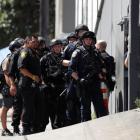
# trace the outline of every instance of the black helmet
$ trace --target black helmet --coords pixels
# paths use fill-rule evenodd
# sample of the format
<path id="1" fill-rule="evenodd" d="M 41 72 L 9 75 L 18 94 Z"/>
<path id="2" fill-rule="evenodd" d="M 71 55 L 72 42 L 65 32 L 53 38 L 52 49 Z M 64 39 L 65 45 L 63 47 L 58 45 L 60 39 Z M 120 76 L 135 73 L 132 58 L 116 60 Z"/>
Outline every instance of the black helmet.
<path id="1" fill-rule="evenodd" d="M 96 37 L 95 33 L 91 31 L 88 31 L 84 33 L 81 38 L 83 40 L 85 38 L 92 38 L 95 42 L 96 44 Z"/>
<path id="2" fill-rule="evenodd" d="M 62 41 L 61 40 L 57 40 L 53 39 L 50 44 L 50 47 L 52 47 L 56 45 L 62 45 Z"/>
<path id="3" fill-rule="evenodd" d="M 24 45 L 24 41 L 26 41 L 22 38 L 15 38 L 14 41 L 18 42 L 18 43 L 22 45 L 20 46 Z"/>
<path id="4" fill-rule="evenodd" d="M 62 45 L 65 46 L 69 45 L 68 44 L 68 40 L 66 39 L 62 39 L 61 42 L 62 40 Z"/>
<path id="5" fill-rule="evenodd" d="M 75 33 L 79 32 L 81 30 L 89 31 L 88 27 L 86 26 L 88 25 L 80 24 L 78 25 L 77 25 L 75 29 Z"/>
<path id="6" fill-rule="evenodd" d="M 44 42 L 45 44 L 46 40 L 44 37 L 40 36 L 38 36 L 38 41 L 40 42 Z"/>
<path id="7" fill-rule="evenodd" d="M 15 48 L 21 48 L 19 47 L 23 46 L 24 42 L 24 39 L 20 38 L 16 38 L 16 39 L 10 42 L 9 46 L 8 46 L 10 51 L 14 51 Z"/>
<path id="8" fill-rule="evenodd" d="M 46 39 L 44 37 L 40 36 L 38 37 L 39 45 L 40 46 L 42 46 L 44 43 L 46 46 Z"/>
<path id="9" fill-rule="evenodd" d="M 77 40 L 77 37 L 75 33 L 76 32 L 72 32 L 68 35 L 67 39 L 69 40 L 69 38 L 76 38 Z"/>

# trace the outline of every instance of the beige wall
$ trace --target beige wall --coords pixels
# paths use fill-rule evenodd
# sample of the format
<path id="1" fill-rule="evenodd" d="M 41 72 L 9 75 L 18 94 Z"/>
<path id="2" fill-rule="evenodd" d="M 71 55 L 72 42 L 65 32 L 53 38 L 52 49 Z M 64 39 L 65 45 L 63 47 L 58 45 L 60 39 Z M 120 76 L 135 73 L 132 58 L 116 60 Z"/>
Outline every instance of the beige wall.
<path id="1" fill-rule="evenodd" d="M 73 31 L 75 27 L 75 0 L 56 0 L 56 17 L 55 22 L 56 20 L 55 25 L 55 36 L 56 38 L 60 35 L 64 33 L 68 33 Z"/>

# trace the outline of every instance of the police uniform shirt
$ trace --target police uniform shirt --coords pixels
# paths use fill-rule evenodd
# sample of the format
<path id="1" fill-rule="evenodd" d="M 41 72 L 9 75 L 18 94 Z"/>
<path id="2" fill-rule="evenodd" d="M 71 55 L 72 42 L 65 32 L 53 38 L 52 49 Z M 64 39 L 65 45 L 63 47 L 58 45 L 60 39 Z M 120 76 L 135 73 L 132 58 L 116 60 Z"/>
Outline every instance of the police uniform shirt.
<path id="1" fill-rule="evenodd" d="M 34 50 L 29 48 L 25 48 L 21 50 L 18 60 L 18 68 L 24 68 L 26 69 L 33 74 L 36 75 L 40 76 L 41 72 L 40 66 L 40 62 L 39 58 Z"/>

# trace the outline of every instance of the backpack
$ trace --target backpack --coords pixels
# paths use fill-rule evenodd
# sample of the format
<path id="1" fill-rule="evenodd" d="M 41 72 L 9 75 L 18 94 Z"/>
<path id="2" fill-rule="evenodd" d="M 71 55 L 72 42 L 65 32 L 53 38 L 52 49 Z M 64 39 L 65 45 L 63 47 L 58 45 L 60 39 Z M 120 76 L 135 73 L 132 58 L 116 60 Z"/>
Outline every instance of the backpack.
<path id="1" fill-rule="evenodd" d="M 112 78 L 112 76 L 115 76 L 115 66 L 114 57 L 109 55 L 108 53 L 104 52 L 105 53 L 101 53 L 101 56 L 103 60 L 105 63 L 105 67 L 107 71 L 107 76 L 106 74 L 107 78 L 107 83 L 106 83 L 109 89 L 109 91 L 113 91 L 114 90 L 115 82 Z"/>
<path id="2" fill-rule="evenodd" d="M 3 61 L 7 58 L 9 59 L 10 58 L 10 54 L 9 53 L 6 57 L 5 59 L 4 57 L 4 60 L 1 62 L 0 67 L 0 93 L 4 94 L 3 93 L 4 90 L 5 92 L 5 86 L 7 85 L 6 82 L 4 74 L 2 67 L 2 65 Z"/>
<path id="3" fill-rule="evenodd" d="M 108 53 L 104 52 L 100 54 L 102 55 L 101 56 L 104 62 L 105 62 L 105 66 L 108 74 L 110 76 L 114 76 L 115 74 L 115 64 L 113 56 L 110 56 Z"/>

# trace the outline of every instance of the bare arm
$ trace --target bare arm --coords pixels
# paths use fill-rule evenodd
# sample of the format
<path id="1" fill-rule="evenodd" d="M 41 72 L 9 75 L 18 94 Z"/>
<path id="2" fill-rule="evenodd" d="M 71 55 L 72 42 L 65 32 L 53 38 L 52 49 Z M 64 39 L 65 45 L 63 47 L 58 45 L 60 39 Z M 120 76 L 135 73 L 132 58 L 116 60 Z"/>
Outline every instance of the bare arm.
<path id="1" fill-rule="evenodd" d="M 128 67 L 128 56 L 125 60 L 124 64 L 127 69 Z"/>
<path id="2" fill-rule="evenodd" d="M 14 81 L 15 81 L 13 77 L 11 76 L 9 76 L 10 86 L 10 93 L 11 95 L 15 95 L 17 91 L 17 88 Z"/>
<path id="3" fill-rule="evenodd" d="M 10 81 L 8 75 L 6 71 L 4 71 L 4 75 L 6 83 L 10 88 Z"/>
<path id="4" fill-rule="evenodd" d="M 127 52 L 127 56 L 124 62 L 125 67 L 128 68 L 128 54 Z"/>
<path id="5" fill-rule="evenodd" d="M 11 96 L 14 96 L 16 93 L 16 87 L 14 83 L 13 84 L 12 86 L 11 83 L 12 85 L 11 80 L 10 78 L 6 72 L 5 70 L 4 72 L 5 80 L 8 86 L 10 87 L 9 92 Z"/>
<path id="6" fill-rule="evenodd" d="M 70 62 L 69 60 L 63 60 L 62 63 L 62 65 L 68 67 Z"/>
<path id="7" fill-rule="evenodd" d="M 30 78 L 38 83 L 39 83 L 41 79 L 40 79 L 38 75 L 34 75 L 26 69 L 24 68 L 20 68 L 20 72 L 25 76 L 29 77 Z"/>
<path id="8" fill-rule="evenodd" d="M 71 77 L 72 75 L 73 79 L 78 80 L 79 78 L 77 72 L 72 72 Z"/>

